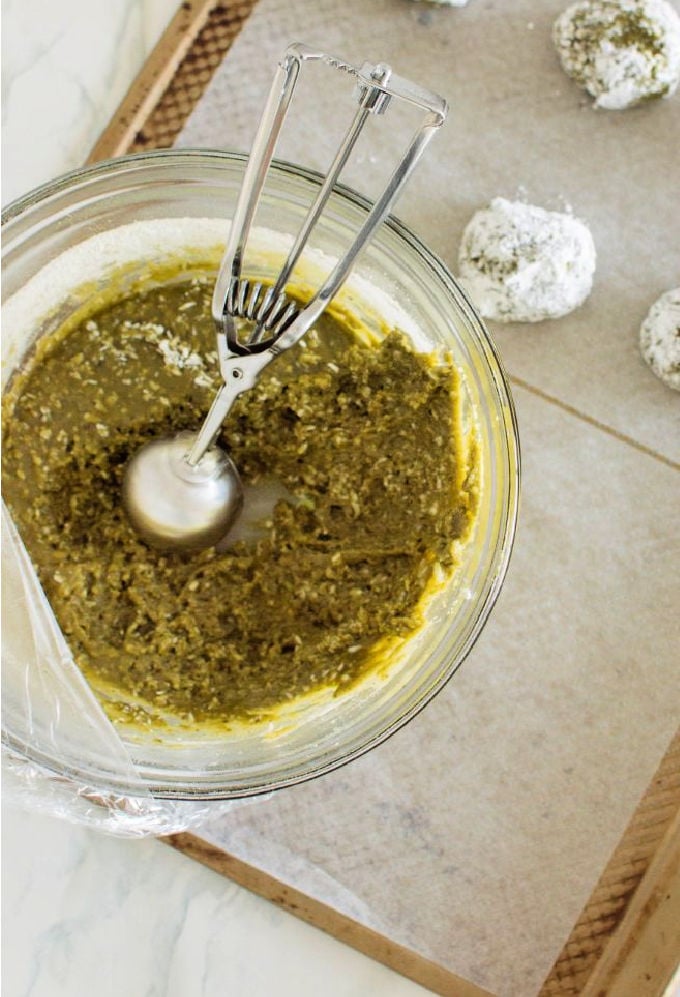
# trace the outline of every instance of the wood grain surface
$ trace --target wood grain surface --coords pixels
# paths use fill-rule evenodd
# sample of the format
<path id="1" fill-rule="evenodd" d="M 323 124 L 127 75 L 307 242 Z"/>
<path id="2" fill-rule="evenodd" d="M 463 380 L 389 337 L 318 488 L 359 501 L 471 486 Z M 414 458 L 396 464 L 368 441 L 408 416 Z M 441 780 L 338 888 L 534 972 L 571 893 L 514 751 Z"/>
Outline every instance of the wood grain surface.
<path id="1" fill-rule="evenodd" d="M 489 992 L 451 973 L 442 967 L 409 950 L 294 888 L 287 886 L 261 870 L 233 857 L 193 834 L 179 833 L 163 839 L 177 850 L 228 877 L 242 886 L 358 950 L 444 997 L 491 997 Z"/>

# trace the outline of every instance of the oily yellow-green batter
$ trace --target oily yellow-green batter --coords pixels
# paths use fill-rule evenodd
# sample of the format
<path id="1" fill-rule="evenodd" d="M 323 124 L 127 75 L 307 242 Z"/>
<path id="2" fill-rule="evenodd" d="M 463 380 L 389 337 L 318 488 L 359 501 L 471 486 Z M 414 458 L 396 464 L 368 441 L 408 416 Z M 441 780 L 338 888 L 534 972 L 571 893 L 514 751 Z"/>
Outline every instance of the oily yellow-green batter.
<path id="1" fill-rule="evenodd" d="M 3 493 L 77 663 L 98 691 L 111 687 L 131 699 L 195 722 L 258 718 L 277 705 L 324 685 L 342 689 L 376 664 L 372 650 L 383 637 L 406 636 L 420 625 L 423 595 L 436 570 L 453 568 L 452 543 L 467 532 L 475 508 L 460 438 L 456 373 L 448 363 L 418 354 L 397 331 L 378 343 L 360 335 L 342 312 L 326 313 L 300 345 L 270 365 L 256 389 L 239 397 L 224 427 L 220 441 L 234 459 L 246 487 L 283 494 L 252 538 L 202 552 L 162 554 L 146 546 L 133 531 L 121 506 L 120 487 L 126 460 L 147 439 L 199 427 L 219 382 L 211 308 L 212 275 L 134 290 L 71 329 L 43 340 L 12 384 L 4 404 Z"/>

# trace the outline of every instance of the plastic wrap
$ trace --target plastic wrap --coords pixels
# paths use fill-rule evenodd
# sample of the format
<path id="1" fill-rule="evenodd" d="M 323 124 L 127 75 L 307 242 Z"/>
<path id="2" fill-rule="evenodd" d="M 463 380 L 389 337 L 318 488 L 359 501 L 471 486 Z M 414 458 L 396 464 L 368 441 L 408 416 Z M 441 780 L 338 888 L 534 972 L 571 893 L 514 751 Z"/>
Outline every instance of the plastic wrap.
<path id="1" fill-rule="evenodd" d="M 189 829 L 243 803 L 156 799 L 145 787 L 127 748 L 76 665 L 22 542 L 3 502 L 2 525 L 3 731 L 3 789 L 6 802 L 122 836 L 162 835 Z M 94 767 L 101 777 L 90 783 L 82 774 Z M 132 793 L 117 791 L 116 786 L 135 787 Z"/>
<path id="2" fill-rule="evenodd" d="M 132 742 L 112 723 L 75 662 L 8 509 L 2 505 L 3 605 L 2 701 L 4 797 L 7 802 L 115 834 L 127 836 L 161 835 L 189 829 L 245 803 L 199 800 L 175 799 L 190 791 L 191 777 L 181 786 L 158 796 L 148 769 L 142 772 L 141 755 L 134 760 Z M 118 281 L 123 286 L 175 252 L 188 261 L 219 260 L 225 225 L 224 218 L 158 218 L 130 222 L 127 194 L 109 190 L 105 179 L 97 200 L 88 187 L 88 197 L 78 201 L 68 183 L 43 196 L 50 205 L 27 203 L 3 221 L 3 301 L 2 380 L 5 385 L 39 337 L 49 334 L 100 290 Z M 210 742 L 197 763 L 210 767 L 213 760 Z M 162 768 L 165 761 L 156 751 L 154 764 Z M 62 209 L 68 214 L 69 225 L 61 224 Z"/>

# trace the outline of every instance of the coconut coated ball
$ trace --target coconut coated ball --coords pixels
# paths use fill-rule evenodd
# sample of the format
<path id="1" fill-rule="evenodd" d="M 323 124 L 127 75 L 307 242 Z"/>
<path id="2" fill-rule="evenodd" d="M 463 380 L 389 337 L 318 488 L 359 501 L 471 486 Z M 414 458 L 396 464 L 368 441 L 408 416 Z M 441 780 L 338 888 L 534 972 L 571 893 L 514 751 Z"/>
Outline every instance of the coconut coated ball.
<path id="1" fill-rule="evenodd" d="M 652 305 L 640 329 L 640 347 L 643 358 L 653 371 L 667 386 L 680 391 L 680 287 L 665 293 Z"/>
<path id="2" fill-rule="evenodd" d="M 680 81 L 680 16 L 667 0 L 580 0 L 567 8 L 557 19 L 553 28 L 553 39 L 564 71 L 581 85 L 594 98 L 596 107 L 612 110 L 621 110 L 650 99 L 672 96 Z"/>
<path id="3" fill-rule="evenodd" d="M 499 197 L 472 217 L 463 234 L 459 252 L 459 277 L 474 303 L 485 318 L 508 322 L 514 321 L 533 322 L 561 317 L 581 305 L 590 294 L 596 262 L 596 251 L 592 236 L 586 224 L 568 213 L 551 211 L 520 201 L 510 201 Z"/>

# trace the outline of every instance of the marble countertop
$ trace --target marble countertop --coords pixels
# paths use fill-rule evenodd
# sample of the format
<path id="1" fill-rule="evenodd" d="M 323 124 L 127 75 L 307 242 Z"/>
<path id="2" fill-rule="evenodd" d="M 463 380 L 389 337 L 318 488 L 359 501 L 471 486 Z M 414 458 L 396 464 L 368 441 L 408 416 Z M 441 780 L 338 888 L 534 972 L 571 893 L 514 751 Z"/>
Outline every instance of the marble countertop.
<path id="1" fill-rule="evenodd" d="M 426 991 L 154 839 L 132 840 L 115 838 L 42 815 L 5 807 L 3 813 L 3 982 L 6 994 L 18 997 L 74 997 L 82 994 L 181 997 L 228 995 L 248 997 L 274 993 L 283 997 L 349 997 L 353 995 L 413 997 Z M 81 164 L 176 9 L 176 0 L 2 0 L 3 27 L 2 156 L 2 201 L 4 205 L 40 183 Z M 678 978 L 669 992 L 680 993 Z"/>
<path id="2" fill-rule="evenodd" d="M 6 806 L 3 813 L 3 992 L 12 997 L 74 997 L 85 994 L 163 997 L 255 997 L 259 995 L 347 997 L 364 994 L 414 997 L 425 990 L 205 868 L 158 841 L 117 839 L 41 815 L 24 813 Z M 173 0 L 21 0 L 2 0 L 3 31 L 2 154 L 3 205 L 44 181 L 81 164 L 176 8 Z"/>

